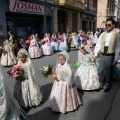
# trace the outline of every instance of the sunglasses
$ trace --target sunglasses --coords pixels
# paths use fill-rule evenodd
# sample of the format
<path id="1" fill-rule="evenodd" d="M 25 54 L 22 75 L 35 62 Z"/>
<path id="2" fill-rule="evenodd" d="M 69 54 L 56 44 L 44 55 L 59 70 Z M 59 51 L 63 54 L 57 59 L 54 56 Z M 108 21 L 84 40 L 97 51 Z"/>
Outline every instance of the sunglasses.
<path id="1" fill-rule="evenodd" d="M 110 24 L 106 24 L 106 27 L 111 27 L 113 25 Z"/>

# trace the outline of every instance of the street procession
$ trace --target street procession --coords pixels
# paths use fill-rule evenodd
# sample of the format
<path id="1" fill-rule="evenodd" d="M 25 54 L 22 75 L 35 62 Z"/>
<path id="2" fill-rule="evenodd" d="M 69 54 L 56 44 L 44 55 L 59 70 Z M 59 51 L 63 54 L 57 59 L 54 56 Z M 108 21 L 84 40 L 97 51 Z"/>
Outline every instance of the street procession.
<path id="1" fill-rule="evenodd" d="M 0 21 L 0 120 L 120 120 L 120 116 L 119 112 L 120 106 L 119 104 L 120 96 L 120 32 L 119 14 L 120 6 L 119 8 L 120 0 L 113 1 L 111 0 L 79 0 L 81 1 L 74 0 L 70 2 L 63 0 L 63 3 L 52 0 L 45 1 L 45 0 L 36 1 L 28 0 L 0 0 L 0 7 L 5 12 L 4 16 L 0 11 L 1 20 Z M 74 6 L 79 3 L 84 7 L 78 8 Z M 88 10 L 88 13 L 84 12 Z"/>

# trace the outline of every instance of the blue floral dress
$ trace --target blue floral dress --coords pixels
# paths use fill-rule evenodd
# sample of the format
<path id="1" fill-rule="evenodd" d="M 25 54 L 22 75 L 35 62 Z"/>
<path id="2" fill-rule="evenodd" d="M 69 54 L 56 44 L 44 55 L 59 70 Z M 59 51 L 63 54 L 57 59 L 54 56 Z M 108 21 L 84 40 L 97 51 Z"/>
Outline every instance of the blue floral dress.
<path id="1" fill-rule="evenodd" d="M 89 54 L 85 54 L 87 55 L 82 55 L 82 63 L 78 69 L 77 70 L 75 76 L 75 81 L 74 81 L 77 88 L 84 90 L 94 90 L 99 88 L 100 87 L 99 82 L 99 78 L 98 76 L 96 67 L 94 63 L 93 62 L 92 56 Z"/>

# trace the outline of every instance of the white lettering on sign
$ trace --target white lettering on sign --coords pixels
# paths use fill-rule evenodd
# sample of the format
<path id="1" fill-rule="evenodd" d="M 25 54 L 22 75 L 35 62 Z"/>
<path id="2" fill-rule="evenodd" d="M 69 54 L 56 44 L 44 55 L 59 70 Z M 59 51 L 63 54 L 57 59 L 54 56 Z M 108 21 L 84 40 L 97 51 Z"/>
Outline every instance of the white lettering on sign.
<path id="1" fill-rule="evenodd" d="M 44 6 L 36 4 L 26 2 L 13 0 L 9 0 L 9 11 L 18 12 L 27 13 L 31 14 L 35 14 L 44 15 Z"/>

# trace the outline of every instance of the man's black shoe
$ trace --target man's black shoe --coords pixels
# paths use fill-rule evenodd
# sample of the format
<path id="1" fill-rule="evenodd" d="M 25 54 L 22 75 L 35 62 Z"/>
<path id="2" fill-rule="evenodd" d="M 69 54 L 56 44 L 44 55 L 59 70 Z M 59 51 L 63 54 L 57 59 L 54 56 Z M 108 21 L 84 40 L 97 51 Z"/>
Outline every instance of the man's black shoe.
<path id="1" fill-rule="evenodd" d="M 112 87 L 105 87 L 104 92 L 108 92 L 111 88 Z"/>
<path id="2" fill-rule="evenodd" d="M 101 86 L 100 85 L 99 90 L 103 90 L 103 86 Z"/>

